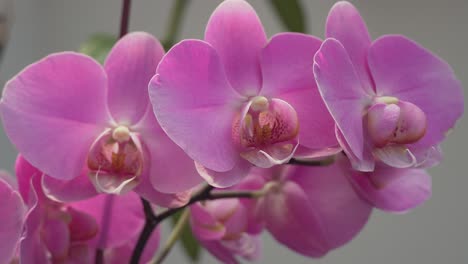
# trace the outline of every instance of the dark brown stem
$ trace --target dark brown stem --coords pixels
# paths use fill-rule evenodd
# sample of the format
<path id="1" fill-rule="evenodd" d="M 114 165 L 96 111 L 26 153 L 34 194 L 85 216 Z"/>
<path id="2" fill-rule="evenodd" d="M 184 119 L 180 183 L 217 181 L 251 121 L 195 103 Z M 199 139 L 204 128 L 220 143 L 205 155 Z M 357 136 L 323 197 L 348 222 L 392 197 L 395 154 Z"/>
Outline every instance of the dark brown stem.
<path id="1" fill-rule="evenodd" d="M 287 164 L 293 165 L 312 166 L 327 166 L 333 164 L 335 160 L 335 156 L 331 156 L 321 160 L 310 160 L 306 159 L 292 158 Z"/>
<path id="2" fill-rule="evenodd" d="M 96 251 L 95 260 L 95 264 L 104 264 L 104 257 L 103 250 L 101 249 L 97 249 Z"/>
<path id="3" fill-rule="evenodd" d="M 142 199 L 146 220 L 145 226 L 140 234 L 137 244 L 132 254 L 131 264 L 138 264 L 146 244 L 155 228 L 163 221 L 180 211 L 195 203 L 200 201 L 235 198 L 247 198 L 251 199 L 260 197 L 270 190 L 270 188 L 274 187 L 274 184 L 266 184 L 263 189 L 252 191 L 233 190 L 221 191 L 213 191 L 214 187 L 207 185 L 194 194 L 186 205 L 178 208 L 169 208 L 164 210 L 157 214 L 154 213 L 149 202 L 143 199 Z M 323 160 L 304 160 L 292 159 L 289 164 L 305 165 L 310 166 L 326 166 L 331 164 L 335 161 L 333 156 Z"/>
<path id="4" fill-rule="evenodd" d="M 129 19 L 130 15 L 131 4 L 131 0 L 123 0 L 123 5 L 122 10 L 120 27 L 119 38 L 120 38 L 127 34 L 128 32 Z"/>

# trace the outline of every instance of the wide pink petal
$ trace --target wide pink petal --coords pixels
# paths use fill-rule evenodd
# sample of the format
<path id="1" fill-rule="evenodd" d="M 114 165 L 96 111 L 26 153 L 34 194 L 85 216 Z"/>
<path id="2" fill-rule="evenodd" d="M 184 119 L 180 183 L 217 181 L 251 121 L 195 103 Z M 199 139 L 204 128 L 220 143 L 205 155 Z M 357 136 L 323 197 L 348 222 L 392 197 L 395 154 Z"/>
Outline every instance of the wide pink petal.
<path id="1" fill-rule="evenodd" d="M 343 157 L 339 157 L 334 164 L 324 167 L 312 167 L 300 166 L 291 173 L 289 180 L 296 182 L 302 188 L 309 198 L 309 202 L 324 226 L 324 230 L 327 244 L 330 249 L 336 248 L 345 244 L 355 237 L 362 229 L 366 224 L 372 210 L 372 206 L 358 195 L 349 181 L 347 177 L 348 170 L 341 166 Z M 348 165 L 347 161 L 343 161 Z"/>
<path id="2" fill-rule="evenodd" d="M 47 197 L 50 199 L 63 202 L 68 202 L 77 201 L 85 199 L 90 198 L 98 194 L 88 175 L 89 171 L 84 167 L 81 173 L 78 177 L 71 180 L 66 181 L 53 178 L 49 176 L 45 175 L 42 179 L 42 186 Z"/>
<path id="3" fill-rule="evenodd" d="M 206 28 L 205 35 L 205 40 L 215 48 L 220 57 L 226 71 L 227 77 L 232 87 L 244 95 L 249 96 L 255 96 L 262 86 L 262 81 L 259 62 L 259 57 L 261 50 L 267 42 L 265 33 L 262 24 L 255 11 L 246 0 L 226 0 L 218 6 L 211 16 Z"/>
<path id="4" fill-rule="evenodd" d="M 90 215 L 94 217 L 100 227 L 99 232 L 93 243 L 100 249 L 110 248 L 122 245 L 126 243 L 139 234 L 144 224 L 145 218 L 143 212 L 142 204 L 139 197 L 133 191 L 124 195 L 115 195 L 105 194 L 99 195 L 93 198 L 73 203 L 70 206 L 77 210 Z"/>
<path id="5" fill-rule="evenodd" d="M 455 76 L 452 69 L 447 63 L 418 44 L 402 36 L 394 35 L 388 35 L 380 38 L 373 43 L 369 51 L 368 61 L 375 81 L 378 95 L 394 96 L 401 100 L 412 103 L 418 107 L 425 113 L 427 120 L 426 135 L 413 145 L 416 147 L 427 148 L 437 145 L 444 139 L 446 134 L 461 117 L 464 111 L 464 100 L 462 87 L 460 82 Z"/>
<path id="6" fill-rule="evenodd" d="M 150 80 L 154 75 L 158 64 L 164 54 L 164 50 L 158 40 L 148 33 L 140 32 L 134 32 L 126 35 L 117 42 L 110 52 L 105 62 L 104 67 L 108 76 L 109 85 L 108 100 L 109 109 L 113 117 L 118 123 L 128 124 L 133 124 L 140 120 L 145 113 L 149 104 L 148 91 L 148 84 Z"/>
<path id="7" fill-rule="evenodd" d="M 371 39 L 366 25 L 356 8 L 351 3 L 344 1 L 340 1 L 333 6 L 328 16 L 326 23 L 326 32 L 325 34 L 327 38 L 335 38 L 344 46 L 354 67 L 358 77 L 364 90 L 371 93 L 374 89 L 372 78 L 367 62 L 367 55 L 368 49 L 371 43 Z"/>
<path id="8" fill-rule="evenodd" d="M 151 178 L 150 170 L 146 169 L 141 176 L 140 182 L 134 190 L 138 195 L 152 203 L 163 207 L 172 208 L 180 207 L 188 203 L 191 197 L 191 191 L 189 190 L 177 193 L 163 193 L 156 190 L 151 181 L 150 176 Z M 174 179 L 170 175 L 169 171 L 164 171 L 168 174 L 164 174 L 166 177 Z M 159 174 L 163 171 L 158 171 Z M 191 164 L 194 166 L 192 160 Z"/>
<path id="9" fill-rule="evenodd" d="M 195 162 L 195 166 L 198 172 L 203 179 L 209 184 L 215 187 L 219 188 L 223 188 L 230 187 L 236 184 L 242 180 L 246 176 L 247 176 L 252 166 L 248 161 L 242 159 L 238 159 L 238 161 L 233 169 L 225 172 L 220 172 L 214 171 L 202 166 L 202 165 Z"/>
<path id="10" fill-rule="evenodd" d="M 19 193 L 8 184 L 4 180 L 0 179 L 0 212 L 2 212 L 2 219 L 0 227 L 0 263 L 9 263 L 15 252 L 23 230 L 24 220 L 26 212 L 26 207 Z"/>
<path id="11" fill-rule="evenodd" d="M 15 172 L 18 184 L 18 189 L 24 202 L 30 207 L 37 202 L 35 194 L 34 197 L 30 197 L 32 182 L 33 177 L 40 177 L 43 173 L 33 166 L 26 160 L 24 158 L 20 153 L 15 162 Z M 43 199 L 44 195 L 41 188 L 39 188 L 38 192 L 39 199 Z"/>
<path id="12" fill-rule="evenodd" d="M 363 114 L 365 106 L 370 99 L 363 89 L 356 72 L 346 51 L 341 43 L 334 39 L 326 39 L 323 43 L 320 49 L 315 56 L 314 61 L 314 73 L 321 94 L 329 111 L 333 117 L 347 144 L 351 152 L 356 156 L 357 160 L 362 160 L 364 156 L 364 145 Z"/>
<path id="13" fill-rule="evenodd" d="M 399 169 L 381 165 L 378 165 L 373 173 L 350 172 L 351 178 L 360 194 L 376 207 L 386 211 L 403 213 L 420 205 L 428 199 L 431 195 L 431 178 L 423 169 Z"/>
<path id="14" fill-rule="evenodd" d="M 32 164 L 48 175 L 60 179 L 71 179 L 79 175 L 86 160 L 87 152 L 95 139 L 110 122 L 110 118 L 106 104 L 107 82 L 105 72 L 97 62 L 87 56 L 70 52 L 65 52 L 50 55 L 26 68 L 6 84 L 0 106 L 0 112 L 7 135 L 22 155 Z"/>
<path id="15" fill-rule="evenodd" d="M 157 74 L 151 81 L 149 85 L 150 98 L 154 108 L 154 112 L 161 126 L 171 139 L 187 153 L 192 159 L 196 160 L 208 168 L 218 171 L 227 171 L 233 168 L 238 155 L 232 143 L 232 125 L 236 112 L 240 107 L 241 96 L 231 87 L 226 78 L 221 61 L 215 50 L 208 43 L 197 40 L 185 40 L 174 46 L 164 57 L 158 67 Z"/>
<path id="16" fill-rule="evenodd" d="M 260 202 L 261 211 L 268 230 L 280 243 L 299 253 L 313 257 L 320 257 L 327 253 L 329 247 L 327 244 L 324 230 L 317 211 L 310 203 L 307 195 L 301 187 L 293 182 L 286 182 L 282 187 L 280 192 L 273 192 L 265 196 Z"/>
<path id="17" fill-rule="evenodd" d="M 263 96 L 278 98 L 285 101 L 291 105 L 297 113 L 300 125 L 299 134 L 300 144 L 312 149 L 320 149 L 335 146 L 338 144 L 333 132 L 335 123 L 324 104 L 317 87 L 313 74 L 313 62 L 314 56 L 321 44 L 320 40 L 312 36 L 296 33 L 282 33 L 274 36 L 262 51 L 261 58 L 261 66 L 263 78 L 263 86 L 261 92 Z"/>
<path id="18" fill-rule="evenodd" d="M 147 156 L 146 164 L 148 171 L 151 186 L 143 186 L 137 188 L 152 188 L 164 193 L 177 193 L 184 192 L 203 182 L 203 178 L 199 175 L 195 168 L 193 160 L 177 145 L 169 138 L 161 128 L 158 123 L 151 108 L 148 108 L 148 110 L 143 118 L 135 127 L 139 134 Z"/>

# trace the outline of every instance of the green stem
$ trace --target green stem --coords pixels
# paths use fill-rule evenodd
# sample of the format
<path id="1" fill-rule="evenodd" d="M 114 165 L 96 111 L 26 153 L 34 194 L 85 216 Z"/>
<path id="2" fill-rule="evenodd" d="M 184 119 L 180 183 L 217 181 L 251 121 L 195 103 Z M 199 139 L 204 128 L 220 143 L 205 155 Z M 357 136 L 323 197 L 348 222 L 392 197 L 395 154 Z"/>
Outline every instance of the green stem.
<path id="1" fill-rule="evenodd" d="M 172 9 L 169 22 L 166 30 L 167 34 L 164 40 L 163 45 L 165 49 L 166 50 L 170 49 L 175 43 L 181 27 L 180 28 L 183 18 L 183 16 L 190 2 L 190 0 L 175 0 L 175 2 L 172 8 Z"/>
<path id="2" fill-rule="evenodd" d="M 176 224 L 173 229 L 166 243 L 159 254 L 149 263 L 155 264 L 159 264 L 163 262 L 164 260 L 168 255 L 178 239 L 182 233 L 183 230 L 188 221 L 190 215 L 189 211 L 190 212 L 188 208 L 185 208 Z"/>

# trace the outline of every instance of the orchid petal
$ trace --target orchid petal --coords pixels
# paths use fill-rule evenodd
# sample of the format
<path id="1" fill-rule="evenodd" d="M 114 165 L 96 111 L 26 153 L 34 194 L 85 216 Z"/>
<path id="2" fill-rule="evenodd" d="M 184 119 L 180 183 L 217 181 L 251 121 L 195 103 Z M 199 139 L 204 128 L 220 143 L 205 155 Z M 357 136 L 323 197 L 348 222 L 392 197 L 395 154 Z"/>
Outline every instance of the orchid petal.
<path id="1" fill-rule="evenodd" d="M 363 126 L 363 114 L 366 102 L 369 98 L 362 88 L 357 75 L 343 45 L 334 39 L 326 39 L 315 56 L 314 72 L 320 92 L 328 108 L 344 138 L 349 148 L 358 161 L 362 160 L 365 156 L 364 149 L 365 142 Z"/>
<path id="2" fill-rule="evenodd" d="M 232 144 L 232 123 L 238 107 L 237 102 L 241 99 L 239 94 L 231 88 L 226 78 L 220 59 L 213 48 L 206 42 L 195 40 L 185 40 L 174 46 L 163 58 L 158 67 L 157 74 L 151 81 L 149 85 L 149 91 L 155 114 L 161 126 L 170 138 L 192 158 L 208 168 L 218 171 L 227 171 L 232 169 L 239 155 Z"/>
<path id="3" fill-rule="evenodd" d="M 328 16 L 326 23 L 326 38 L 335 38 L 344 46 L 349 57 L 364 90 L 369 93 L 374 91 L 373 81 L 367 63 L 367 55 L 368 49 L 371 44 L 371 39 L 366 24 L 355 7 L 351 3 L 344 1 L 340 1 L 333 6 Z"/>
<path id="4" fill-rule="evenodd" d="M 106 105 L 107 82 L 105 72 L 97 62 L 87 56 L 70 52 L 64 52 L 50 55 L 43 59 L 29 66 L 7 83 L 5 88 L 0 106 L 0 113 L 2 117 L 6 132 L 13 143 L 26 159 L 46 174 L 58 179 L 69 180 L 79 175 L 86 160 L 87 153 L 94 140 L 111 120 Z"/>
<path id="5" fill-rule="evenodd" d="M 313 60 L 314 56 L 321 44 L 320 40 L 308 35 L 296 33 L 282 33 L 273 36 L 267 46 L 262 50 L 261 59 L 261 64 L 263 79 L 263 86 L 261 94 L 266 96 L 283 100 L 291 105 L 297 113 L 300 125 L 299 134 L 301 145 L 316 150 L 335 146 L 338 144 L 333 133 L 335 123 L 324 103 L 319 92 L 313 75 L 309 74 L 313 71 Z"/>
<path id="6" fill-rule="evenodd" d="M 462 116 L 464 109 L 463 90 L 460 82 L 455 76 L 452 69 L 447 63 L 418 44 L 403 36 L 393 35 L 387 35 L 376 40 L 370 48 L 368 60 L 376 85 L 378 95 L 393 96 L 401 100 L 409 102 L 420 108 L 424 113 L 427 119 L 426 135 L 413 146 L 425 148 L 437 145 L 444 139 L 446 134 Z"/>
<path id="7" fill-rule="evenodd" d="M 255 11 L 246 0 L 228 0 L 221 3 L 212 14 L 206 28 L 205 35 L 205 40 L 212 45 L 219 55 L 226 71 L 227 78 L 234 89 L 246 96 L 253 96 L 257 94 L 261 87 L 262 82 L 259 61 L 259 55 L 261 50 L 267 42 L 265 33 L 262 24 Z"/>
<path id="8" fill-rule="evenodd" d="M 110 52 L 105 62 L 104 67 L 108 76 L 109 85 L 108 100 L 109 109 L 113 117 L 118 123 L 133 124 L 140 120 L 145 113 L 149 104 L 148 93 L 148 83 L 156 72 L 156 68 L 164 53 L 164 50 L 158 40 L 149 34 L 142 32 L 134 32 L 126 35 L 116 43 Z"/>

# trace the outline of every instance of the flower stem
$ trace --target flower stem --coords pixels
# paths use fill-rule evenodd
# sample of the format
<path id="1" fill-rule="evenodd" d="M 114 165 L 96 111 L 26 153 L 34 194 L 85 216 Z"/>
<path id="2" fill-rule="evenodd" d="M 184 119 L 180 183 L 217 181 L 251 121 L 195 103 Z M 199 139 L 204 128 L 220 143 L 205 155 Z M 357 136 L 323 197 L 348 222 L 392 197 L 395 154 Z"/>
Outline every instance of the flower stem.
<path id="1" fill-rule="evenodd" d="M 200 201 L 221 199 L 238 198 L 251 198 L 249 199 L 257 198 L 265 194 L 266 192 L 271 186 L 267 185 L 262 189 L 254 191 L 220 191 L 212 192 L 214 187 L 207 185 L 193 195 L 187 204 L 178 208 L 169 208 L 162 211 L 156 215 L 154 214 L 148 201 L 142 199 L 146 220 L 145 225 L 139 237 L 137 244 L 132 252 L 131 264 L 138 264 L 144 248 L 152 233 L 159 224 L 160 223 L 171 216 L 193 204 Z"/>
<path id="2" fill-rule="evenodd" d="M 128 30 L 129 20 L 131 5 L 131 0 L 123 0 L 123 4 L 122 8 L 121 19 L 119 35 L 119 39 L 120 38 L 127 34 Z"/>
<path id="3" fill-rule="evenodd" d="M 159 264 L 163 262 L 164 260 L 168 255 L 178 239 L 182 233 L 183 230 L 188 221 L 190 213 L 189 212 L 188 208 L 185 208 L 176 224 L 173 229 L 166 243 L 160 253 L 157 255 L 155 257 L 150 263 L 155 264 Z"/>
<path id="4" fill-rule="evenodd" d="M 190 3 L 190 0 L 175 0 L 175 2 L 172 8 L 172 9 L 169 22 L 166 30 L 167 34 L 163 42 L 163 45 L 166 51 L 171 48 L 174 44 L 181 27 L 180 27 L 184 13 L 187 8 L 189 3 Z"/>
<path id="5" fill-rule="evenodd" d="M 312 166 L 328 166 L 334 163 L 335 159 L 335 155 L 331 155 L 333 156 L 326 157 L 325 159 L 319 160 L 310 160 L 306 159 L 292 158 L 287 164 L 293 165 Z"/>

